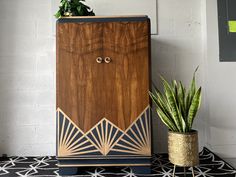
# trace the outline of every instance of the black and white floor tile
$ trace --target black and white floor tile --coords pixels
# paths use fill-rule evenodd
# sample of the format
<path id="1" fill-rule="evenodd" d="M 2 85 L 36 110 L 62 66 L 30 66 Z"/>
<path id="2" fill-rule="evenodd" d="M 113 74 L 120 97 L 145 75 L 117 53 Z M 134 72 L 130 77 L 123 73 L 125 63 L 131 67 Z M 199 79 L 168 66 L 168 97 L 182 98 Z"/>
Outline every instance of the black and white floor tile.
<path id="1" fill-rule="evenodd" d="M 58 169 L 56 165 L 57 163 L 55 157 L 45 156 L 43 157 L 11 157 L 7 160 L 0 161 L 0 176 L 3 177 L 58 177 Z M 83 173 L 76 176 L 81 177 L 136 177 L 171 177 L 173 172 L 173 166 L 168 160 L 167 154 L 153 154 L 153 159 L 152 174 L 147 175 L 135 174 L 128 168 L 106 168 L 82 169 Z M 194 168 L 194 172 L 196 177 L 236 177 L 236 170 L 231 166 L 206 148 L 204 148 L 200 154 L 200 165 Z M 183 168 L 176 168 L 176 177 L 184 176 Z M 191 176 L 191 168 L 186 170 L 187 177 Z"/>

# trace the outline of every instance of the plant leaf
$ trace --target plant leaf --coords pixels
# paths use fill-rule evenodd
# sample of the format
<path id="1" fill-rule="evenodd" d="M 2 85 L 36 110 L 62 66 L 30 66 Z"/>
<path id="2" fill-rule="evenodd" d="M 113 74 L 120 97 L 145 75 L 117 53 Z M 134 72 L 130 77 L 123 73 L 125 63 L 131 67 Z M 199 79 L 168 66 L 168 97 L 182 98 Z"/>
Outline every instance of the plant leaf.
<path id="1" fill-rule="evenodd" d="M 178 81 L 174 80 L 172 81 L 172 85 L 175 97 L 177 96 L 177 89 L 178 91 L 177 86 L 177 82 Z"/>
<path id="2" fill-rule="evenodd" d="M 188 92 L 188 94 L 186 100 L 186 111 L 188 111 L 190 107 L 191 103 L 196 91 L 196 81 L 195 76 L 197 71 L 199 67 L 199 66 L 195 69 L 191 83 L 191 86 Z M 188 115 L 188 112 L 186 112 L 186 115 Z"/>
<path id="3" fill-rule="evenodd" d="M 59 18 L 63 16 L 68 16 L 68 14 L 74 16 L 94 16 L 95 14 L 91 8 L 83 3 L 81 3 L 85 1 L 86 0 L 61 0 L 59 8 L 60 14 L 58 13 L 55 14 L 55 17 L 58 18 Z"/>
<path id="4" fill-rule="evenodd" d="M 180 116 L 180 114 L 177 103 L 176 102 L 175 95 L 174 97 L 174 92 L 166 80 L 162 77 L 161 78 L 163 82 L 164 90 L 166 97 L 167 100 L 171 108 L 171 114 L 175 123 L 177 127 L 179 132 L 183 132 L 182 126 L 181 122 L 182 123 Z"/>
<path id="5" fill-rule="evenodd" d="M 79 7 L 78 5 L 76 9 L 77 9 L 78 16 L 82 16 L 83 14 L 83 10 L 81 5 Z"/>
<path id="6" fill-rule="evenodd" d="M 68 3 L 67 1 L 64 5 L 64 10 L 65 12 L 69 9 L 67 9 L 68 7 Z"/>
<path id="7" fill-rule="evenodd" d="M 159 89 L 157 87 L 153 81 L 152 80 L 152 85 L 155 91 L 160 93 Z"/>
<path id="8" fill-rule="evenodd" d="M 61 14 L 60 10 L 54 15 L 58 20 L 59 17 L 60 19 L 62 15 Z"/>
<path id="9" fill-rule="evenodd" d="M 156 96 L 155 97 L 155 93 L 154 95 L 150 90 L 149 93 L 150 97 L 157 107 L 158 105 L 158 100 Z"/>
<path id="10" fill-rule="evenodd" d="M 186 118 L 185 113 L 185 89 L 180 81 L 178 84 L 178 92 L 177 96 L 178 100 L 181 110 L 181 115 L 182 113 L 184 120 Z"/>
<path id="11" fill-rule="evenodd" d="M 168 118 L 172 123 L 171 127 L 173 131 L 177 131 L 177 128 L 174 122 L 171 114 L 171 110 L 168 104 L 162 96 L 161 93 L 156 90 L 155 89 L 155 94 L 154 94 L 151 92 L 149 92 L 149 94 L 151 98 L 155 104 L 158 109 L 161 109 L 163 114 L 165 114 L 166 118 L 162 118 L 165 119 Z M 162 119 L 160 120 L 164 121 Z"/>
<path id="12" fill-rule="evenodd" d="M 152 94 L 150 91 L 150 96 L 151 98 L 154 102 L 157 108 L 157 112 L 163 123 L 167 125 L 169 129 L 173 131 L 182 132 L 186 132 L 191 131 L 192 126 L 194 118 L 195 117 L 200 106 L 201 100 L 201 86 L 196 92 L 196 87 L 195 74 L 198 68 L 196 68 L 195 72 L 194 72 L 192 82 L 187 94 L 185 88 L 182 83 L 175 80 L 172 81 L 172 84 L 170 84 L 162 77 L 161 77 L 164 88 L 164 92 L 163 94 L 158 90 L 156 89 Z"/>
<path id="13" fill-rule="evenodd" d="M 158 102 L 161 108 L 166 115 L 169 119 L 170 120 L 173 122 L 173 127 L 177 130 L 178 130 L 177 125 L 175 123 L 173 115 L 172 117 L 171 111 L 172 111 L 170 106 L 168 102 L 165 98 L 166 97 L 162 96 L 159 92 L 157 95 L 158 99 Z"/>
<path id="14" fill-rule="evenodd" d="M 162 110 L 157 108 L 156 111 L 158 115 L 162 121 L 170 130 L 174 131 L 178 131 L 175 127 L 173 123 L 174 122 L 170 120 L 165 114 Z"/>
<path id="15" fill-rule="evenodd" d="M 189 109 L 188 116 L 188 122 L 189 130 L 191 130 L 193 122 L 194 119 L 196 115 L 199 108 L 200 108 L 201 100 L 201 87 L 200 87 L 195 94 L 193 98 Z"/>

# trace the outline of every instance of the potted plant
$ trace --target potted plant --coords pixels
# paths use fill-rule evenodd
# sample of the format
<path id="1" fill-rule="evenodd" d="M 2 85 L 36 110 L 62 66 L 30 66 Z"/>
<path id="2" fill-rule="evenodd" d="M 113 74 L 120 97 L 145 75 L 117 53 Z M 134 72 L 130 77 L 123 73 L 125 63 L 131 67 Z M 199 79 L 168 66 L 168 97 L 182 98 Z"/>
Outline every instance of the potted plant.
<path id="1" fill-rule="evenodd" d="M 161 78 L 163 86 L 163 93 L 156 88 L 155 88 L 154 92 L 150 92 L 150 96 L 156 106 L 156 111 L 159 117 L 162 121 L 169 129 L 168 134 L 168 149 L 169 159 L 171 163 L 178 166 L 187 167 L 191 167 L 195 166 L 199 164 L 198 145 L 198 132 L 192 129 L 194 119 L 200 107 L 201 101 L 201 87 L 198 88 L 196 87 L 195 74 L 198 68 L 194 72 L 189 90 L 187 91 L 183 84 L 179 81 L 173 80 L 171 84 L 169 83 L 162 77 Z"/>
<path id="2" fill-rule="evenodd" d="M 95 14 L 92 9 L 88 6 L 84 4 L 84 1 L 86 0 L 61 0 L 60 4 L 59 9 L 55 15 L 56 18 L 66 17 L 75 16 L 94 16 Z"/>

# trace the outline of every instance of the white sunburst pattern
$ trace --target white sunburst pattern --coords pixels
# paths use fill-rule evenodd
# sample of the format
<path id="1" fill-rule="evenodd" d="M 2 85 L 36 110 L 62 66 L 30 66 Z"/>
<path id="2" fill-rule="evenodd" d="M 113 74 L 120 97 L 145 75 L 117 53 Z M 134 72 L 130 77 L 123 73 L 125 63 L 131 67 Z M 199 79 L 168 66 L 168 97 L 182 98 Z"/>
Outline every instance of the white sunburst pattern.
<path id="1" fill-rule="evenodd" d="M 53 157 L 48 156 L 40 157 L 34 157 L 36 158 L 28 157 L 22 157 L 18 156 L 20 157 L 10 157 L 9 160 L 3 161 L 1 162 L 0 160 L 0 176 L 13 177 L 17 176 L 18 177 L 27 177 L 34 176 L 40 173 L 40 170 L 47 171 L 47 170 L 51 170 L 53 171 L 57 169 L 56 165 L 55 167 L 56 161 L 57 160 Z M 54 175 L 45 175 L 45 177 L 48 176 L 56 176 Z"/>
<path id="2" fill-rule="evenodd" d="M 9 170 L 15 167 L 16 165 L 16 163 L 22 162 L 27 159 L 26 157 L 22 157 L 18 156 L 20 157 L 14 157 L 8 158 L 10 159 L 2 163 L 0 163 L 0 176 L 8 174 L 9 173 L 8 169 Z"/>
<path id="3" fill-rule="evenodd" d="M 0 168 L 0 176 L 5 175 L 9 173 L 10 172 L 6 170 L 8 169 L 4 166 L 3 166 L 1 167 Z"/>
<path id="4" fill-rule="evenodd" d="M 126 174 L 122 176 L 124 177 L 137 177 L 137 175 L 132 171 L 133 170 L 127 167 L 121 170 L 121 171 L 125 173 Z"/>
<path id="5" fill-rule="evenodd" d="M 57 160 L 53 157 L 46 156 L 44 157 L 11 157 L 7 160 L 3 161 L 0 161 L 0 177 L 60 177 L 58 171 L 58 167 L 56 166 Z M 80 169 L 80 175 L 73 175 L 76 177 L 112 177 L 110 176 L 129 177 L 172 177 L 173 168 L 173 164 L 169 163 L 167 154 L 154 154 L 152 162 L 152 174 L 137 174 L 131 169 L 127 167 L 114 168 L 104 168 Z M 194 172 L 196 177 L 235 177 L 236 173 L 235 169 L 206 148 L 204 148 L 200 155 L 200 165 L 194 168 Z M 177 167 L 176 172 L 176 177 L 180 177 L 184 176 L 183 168 Z M 187 176 L 191 176 L 191 170 L 190 168 L 186 170 Z"/>
<path id="6" fill-rule="evenodd" d="M 88 174 L 92 177 L 105 177 L 103 173 L 107 171 L 103 168 L 96 168 L 96 169 L 91 172 L 92 171 L 87 171 Z"/>
<path id="7" fill-rule="evenodd" d="M 39 173 L 40 170 L 45 169 L 50 170 L 50 169 L 54 170 L 56 169 L 54 165 L 54 167 L 50 167 L 51 162 L 54 161 L 55 163 L 55 158 L 53 161 L 53 158 L 49 156 L 46 156 L 42 157 L 37 157 L 33 158 L 33 160 L 31 164 L 29 164 L 29 167 L 25 169 L 21 170 L 15 173 L 21 177 L 26 177 L 33 176 Z"/>

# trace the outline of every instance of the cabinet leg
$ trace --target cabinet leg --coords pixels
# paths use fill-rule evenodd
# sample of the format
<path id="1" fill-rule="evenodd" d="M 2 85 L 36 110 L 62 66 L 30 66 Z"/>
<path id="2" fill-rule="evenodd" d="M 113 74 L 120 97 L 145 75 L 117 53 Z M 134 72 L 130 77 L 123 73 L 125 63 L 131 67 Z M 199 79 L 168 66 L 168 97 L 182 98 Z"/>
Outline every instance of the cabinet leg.
<path id="1" fill-rule="evenodd" d="M 78 174 L 78 168 L 76 167 L 59 167 L 59 175 L 63 175 L 61 176 L 68 175 L 74 175 Z"/>
<path id="2" fill-rule="evenodd" d="M 146 166 L 142 167 L 129 167 L 131 168 L 133 173 L 136 174 L 151 174 L 151 167 L 150 166 L 144 167 Z"/>

